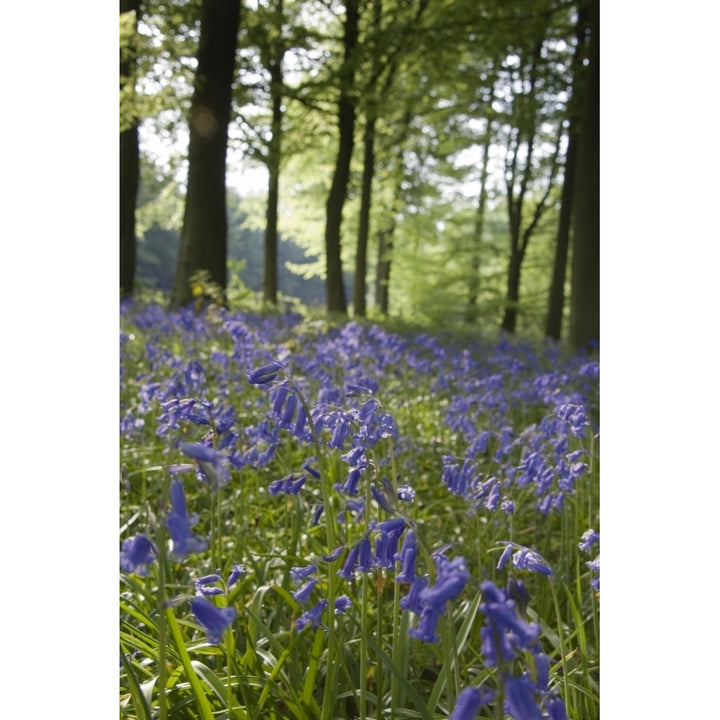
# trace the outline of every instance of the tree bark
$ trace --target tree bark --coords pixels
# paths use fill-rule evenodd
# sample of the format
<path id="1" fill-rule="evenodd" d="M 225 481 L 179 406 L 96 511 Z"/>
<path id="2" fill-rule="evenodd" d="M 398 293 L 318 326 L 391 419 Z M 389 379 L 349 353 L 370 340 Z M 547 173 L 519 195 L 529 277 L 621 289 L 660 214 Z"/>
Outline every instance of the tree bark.
<path id="1" fill-rule="evenodd" d="M 584 77 L 582 62 L 587 53 L 586 42 L 587 8 L 582 5 L 578 11 L 576 26 L 576 45 L 572 66 L 572 89 L 568 109 L 568 144 L 566 152 L 564 176 L 552 279 L 549 294 L 545 333 L 546 337 L 557 341 L 561 340 L 563 313 L 565 302 L 565 282 L 572 224 L 574 194 L 577 159 L 577 143 L 578 110 Z"/>
<path id="2" fill-rule="evenodd" d="M 549 295 L 548 310 L 546 320 L 545 336 L 555 340 L 561 340 L 562 320 L 565 297 L 565 282 L 567 261 L 570 239 L 570 234 L 575 172 L 577 139 L 572 120 L 568 135 L 568 144 L 566 155 L 563 185 L 561 196 L 561 203 L 551 285 Z"/>
<path id="3" fill-rule="evenodd" d="M 600 308 L 599 255 L 600 233 L 600 160 L 599 152 L 600 136 L 599 107 L 600 103 L 599 62 L 599 0 L 590 0 L 588 4 L 589 58 L 578 136 L 578 150 L 576 179 L 572 266 L 571 273 L 570 320 L 569 340 L 576 348 L 599 347 L 600 331 Z"/>
<path id="4" fill-rule="evenodd" d="M 197 68 L 189 120 L 189 158 L 187 191 L 178 260 L 171 298 L 171 308 L 178 308 L 187 304 L 193 299 L 191 279 L 199 271 L 207 271 L 210 281 L 220 289 L 221 299 L 224 303 L 227 281 L 227 229 L 225 176 L 228 127 L 230 118 L 240 9 L 240 0 L 203 0 L 201 8 L 201 30 L 197 59 Z"/>
<path id="5" fill-rule="evenodd" d="M 372 185 L 375 163 L 374 141 L 376 120 L 373 111 L 369 111 L 366 121 L 363 142 L 363 170 L 361 186 L 361 199 L 356 254 L 354 285 L 353 308 L 354 315 L 361 317 L 366 316 L 366 294 L 367 250 L 369 233 Z"/>
<path id="6" fill-rule="evenodd" d="M 136 232 L 135 213 L 139 181 L 140 162 L 139 157 L 139 141 L 138 118 L 133 110 L 131 124 L 121 130 L 119 142 L 119 210 L 120 290 L 123 297 L 131 296 L 134 290 L 136 255 Z M 128 83 L 134 83 L 134 57 L 125 57 L 120 60 L 120 85 L 121 89 Z M 136 19 L 135 24 L 136 30 L 140 11 L 140 0 L 120 0 L 120 14 L 134 10 Z"/>
<path id="7" fill-rule="evenodd" d="M 272 107 L 272 123 L 271 130 L 272 134 L 269 145 L 268 158 L 268 197 L 266 215 L 264 274 L 263 282 L 264 296 L 264 302 L 277 306 L 278 213 L 280 165 L 282 142 L 282 124 L 283 116 L 282 103 L 283 73 L 282 66 L 284 53 L 281 49 L 278 57 L 274 58 L 270 64 Z M 280 13 L 282 13 L 282 3 L 280 3 Z"/>
<path id="8" fill-rule="evenodd" d="M 358 41 L 359 9 L 359 0 L 347 0 L 346 5 L 346 15 L 344 25 L 344 60 L 340 75 L 340 84 L 341 88 L 338 111 L 339 146 L 334 174 L 326 206 L 326 222 L 325 235 L 327 312 L 347 315 L 347 304 L 344 286 L 341 252 L 341 229 L 343 210 L 350 173 L 350 165 L 354 146 L 355 102 L 352 95 L 355 75 L 352 55 Z"/>

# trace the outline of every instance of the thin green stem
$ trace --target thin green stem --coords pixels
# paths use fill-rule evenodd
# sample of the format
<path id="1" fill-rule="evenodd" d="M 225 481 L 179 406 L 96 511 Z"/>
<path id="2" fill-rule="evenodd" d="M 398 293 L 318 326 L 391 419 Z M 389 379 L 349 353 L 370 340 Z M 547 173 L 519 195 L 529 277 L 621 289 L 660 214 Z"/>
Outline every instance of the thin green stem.
<path id="1" fill-rule="evenodd" d="M 557 626 L 557 631 L 560 647 L 560 659 L 562 670 L 564 697 L 566 704 L 569 698 L 569 686 L 568 675 L 566 665 L 565 635 L 559 602 L 554 582 L 549 583 L 556 615 Z"/>
<path id="2" fill-rule="evenodd" d="M 166 611 L 166 582 L 167 560 L 167 533 L 164 521 L 160 520 L 157 530 L 157 550 L 158 554 L 157 571 L 158 590 L 157 595 L 158 649 L 158 677 L 157 684 L 159 704 L 159 720 L 167 720 L 168 714 L 166 688 L 168 675 L 167 668 L 167 655 L 168 635 Z M 164 474 L 161 492 L 159 518 L 164 518 L 166 513 L 169 499 L 169 489 L 171 476 L 168 468 Z"/>
<path id="3" fill-rule="evenodd" d="M 312 418 L 310 406 L 303 394 L 293 381 L 289 380 L 290 386 L 299 399 L 305 412 L 317 459 L 324 510 L 328 551 L 330 552 L 337 547 L 337 532 L 331 483 L 329 477 L 329 464 L 327 456 L 323 451 L 317 431 Z M 328 612 L 328 652 L 326 664 L 326 676 L 321 713 L 322 720 L 331 720 L 334 716 L 334 711 L 336 692 L 337 660 L 338 652 L 336 634 L 336 625 L 334 612 L 338 579 L 336 575 L 334 562 L 328 562 L 328 586 L 327 590 Z"/>

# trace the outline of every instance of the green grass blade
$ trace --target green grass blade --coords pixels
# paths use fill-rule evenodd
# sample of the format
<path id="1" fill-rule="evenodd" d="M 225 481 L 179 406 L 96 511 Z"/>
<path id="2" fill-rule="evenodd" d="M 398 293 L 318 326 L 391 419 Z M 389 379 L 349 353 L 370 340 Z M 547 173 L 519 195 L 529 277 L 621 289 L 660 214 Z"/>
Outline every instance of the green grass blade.
<path id="1" fill-rule="evenodd" d="M 121 660 L 126 673 L 129 688 L 133 704 L 136 711 L 138 720 L 150 720 L 151 717 L 149 705 L 138 680 L 131 663 L 128 659 L 128 655 L 127 650 L 121 642 L 120 647 Z"/>
<path id="2" fill-rule="evenodd" d="M 188 653 L 179 627 L 172 608 L 166 608 L 166 614 L 169 628 L 184 669 L 193 691 L 202 720 L 213 720 L 213 713 L 204 691 L 203 686 L 194 668 Z"/>
<path id="3" fill-rule="evenodd" d="M 408 680 L 406 676 L 387 653 L 378 645 L 372 637 L 368 637 L 367 641 L 369 646 L 379 659 L 386 670 L 390 672 L 402 688 L 409 700 L 414 704 L 418 711 L 420 717 L 424 720 L 433 720 L 433 716 L 428 707 L 420 696 L 415 688 Z"/>

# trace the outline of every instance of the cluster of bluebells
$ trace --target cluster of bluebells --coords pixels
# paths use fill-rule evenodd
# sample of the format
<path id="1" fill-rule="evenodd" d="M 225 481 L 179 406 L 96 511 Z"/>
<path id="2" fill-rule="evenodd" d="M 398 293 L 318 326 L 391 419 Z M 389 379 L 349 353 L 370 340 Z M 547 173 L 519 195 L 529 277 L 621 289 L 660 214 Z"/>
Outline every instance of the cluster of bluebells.
<path id="1" fill-rule="evenodd" d="M 244 565 L 235 563 L 223 586 L 219 572 L 197 578 L 194 583 L 195 595 L 190 604 L 192 613 L 205 632 L 209 643 L 214 645 L 219 643 L 225 630 L 230 627 L 236 616 L 236 610 L 233 606 L 219 607 L 206 598 L 221 595 L 225 595 L 226 591 L 233 587 L 246 572 Z"/>
<path id="2" fill-rule="evenodd" d="M 395 421 L 378 400 L 376 378 L 383 377 L 384 391 L 406 380 L 409 372 L 433 380 L 431 390 L 450 397 L 443 412 L 446 425 L 458 440 L 456 447 L 442 456 L 442 481 L 451 492 L 467 498 L 473 512 L 515 513 L 515 491 L 530 487 L 540 513 L 558 512 L 589 467 L 588 451 L 576 447 L 593 432 L 591 393 L 596 385 L 598 364 L 584 359 L 563 371 L 556 370 L 557 358 L 541 359 L 532 350 L 502 341 L 490 352 L 457 351 L 426 334 L 410 340 L 377 328 L 352 323 L 312 336 L 313 352 L 290 355 L 272 345 L 291 333 L 299 318 L 227 315 L 221 310 L 221 327 L 231 340 L 232 350 L 179 357 L 163 347 L 163 338 L 179 331 L 196 346 L 208 346 L 208 325 L 190 311 L 171 317 L 155 307 L 132 316 L 137 327 L 150 329 L 144 349 L 147 376 L 134 379 L 138 391 L 133 401 L 123 400 L 122 435 L 134 439 L 147 430 L 165 439 L 192 462 L 171 466 L 170 509 L 166 522 L 172 544 L 170 557 L 176 560 L 207 550 L 207 540 L 194 532 L 198 517 L 188 512 L 182 481 L 176 476 L 191 471 L 214 491 L 228 482 L 234 469 L 265 467 L 272 461 L 285 433 L 314 450 L 316 440 L 340 457 L 347 469 L 335 487 L 343 501 L 338 521 L 365 521 L 365 530 L 359 539 L 330 553 L 323 561 L 343 559 L 336 574 L 347 581 L 380 568 L 395 571 L 394 580 L 409 586 L 400 606 L 418 617 L 410 636 L 424 642 L 437 643 L 438 621 L 471 580 L 464 557 L 448 558 L 445 548 L 433 555 L 434 577 L 416 574 L 418 540 L 415 527 L 398 509 L 398 501 L 413 503 L 416 491 L 398 477 L 370 482 L 386 473 L 383 454 L 373 452 L 382 440 L 403 443 Z M 522 583 L 511 578 L 505 590 L 487 581 L 482 583 L 484 624 L 479 642 L 486 665 L 496 668 L 505 688 L 505 711 L 516 720 L 545 717 L 563 720 L 565 711 L 561 700 L 549 689 L 548 661 L 539 644 L 539 627 L 523 618 L 528 599 Z M 213 599 L 237 582 L 245 569 L 238 564 L 224 583 L 218 572 L 196 579 L 190 609 L 211 643 L 217 643 L 235 618 L 235 608 L 215 606 Z M 300 610 L 295 629 L 321 628 L 328 605 L 316 564 L 291 568 L 292 595 Z M 123 541 L 120 557 L 121 570 L 144 575 L 157 557 L 157 549 L 145 534 Z M 552 569 L 535 550 L 507 542 L 497 565 L 552 576 Z M 296 494 L 318 477 L 316 457 L 308 457 L 302 469 L 270 482 L 269 495 Z M 450 720 L 469 720 L 496 697 L 492 689 L 469 687 L 460 694 Z M 366 484 L 375 503 L 389 519 L 369 521 L 364 501 Z M 243 407 L 229 398 L 247 395 L 245 382 L 268 389 L 266 395 L 243 400 Z M 578 546 L 588 553 L 600 537 L 589 529 Z M 353 604 L 347 594 L 335 599 L 334 614 L 345 613 Z M 588 563 L 594 589 L 599 589 L 599 555 Z M 518 426 L 518 408 L 531 408 L 532 420 Z M 512 663 L 526 663 L 526 671 L 518 678 L 509 672 Z M 130 334 L 122 334 L 121 352 L 132 352 Z M 208 397 L 209 377 L 221 388 L 215 398 Z M 311 406 L 305 401 L 318 383 L 317 402 Z M 313 516 L 316 524 L 323 506 Z"/>
<path id="3" fill-rule="evenodd" d="M 440 642 L 437 633 L 437 624 L 439 619 L 445 612 L 448 602 L 458 597 L 464 589 L 470 576 L 465 561 L 463 557 L 457 557 L 451 560 L 441 551 L 432 555 L 436 566 L 437 576 L 433 585 L 429 585 L 425 578 L 415 578 L 402 606 L 419 616 L 418 626 L 409 630 L 411 636 L 424 642 L 433 643 Z"/>
<path id="4" fill-rule="evenodd" d="M 540 630 L 539 624 L 524 620 L 522 607 L 527 595 L 520 581 L 514 581 L 508 584 L 508 589 L 500 588 L 488 580 L 480 584 L 484 600 L 478 609 L 485 615 L 485 622 L 481 632 L 481 650 L 486 666 L 500 668 L 500 679 L 503 684 L 505 697 L 505 711 L 516 720 L 543 720 L 543 707 L 552 720 L 566 720 L 564 704 L 558 695 L 550 686 L 549 661 L 538 641 Z M 532 671 L 528 666 L 520 676 L 511 674 L 509 667 L 513 660 L 517 660 L 526 665 L 528 653 L 532 659 Z"/>
<path id="5" fill-rule="evenodd" d="M 295 589 L 291 595 L 300 606 L 305 606 L 311 602 L 311 597 L 318 583 L 318 578 L 314 576 L 318 569 L 316 564 L 301 567 L 294 567 L 290 569 L 290 575 Z M 325 598 L 321 598 L 308 609 L 304 610 L 295 623 L 296 629 L 300 631 L 309 626 L 315 628 L 322 627 L 322 616 L 328 606 L 328 602 Z M 352 606 L 352 602 L 347 595 L 341 595 L 335 599 L 335 615 L 343 614 Z"/>
<path id="6" fill-rule="evenodd" d="M 170 483 L 170 495 L 171 507 L 166 519 L 166 524 L 170 538 L 172 542 L 171 553 L 172 558 L 179 561 L 191 554 L 204 552 L 208 546 L 206 539 L 194 533 L 191 528 L 199 521 L 196 512 L 189 516 L 182 481 L 174 476 Z M 147 574 L 149 566 L 153 563 L 157 555 L 157 549 L 146 534 L 142 533 L 123 541 L 120 554 L 120 567 L 122 571 L 143 576 Z"/>

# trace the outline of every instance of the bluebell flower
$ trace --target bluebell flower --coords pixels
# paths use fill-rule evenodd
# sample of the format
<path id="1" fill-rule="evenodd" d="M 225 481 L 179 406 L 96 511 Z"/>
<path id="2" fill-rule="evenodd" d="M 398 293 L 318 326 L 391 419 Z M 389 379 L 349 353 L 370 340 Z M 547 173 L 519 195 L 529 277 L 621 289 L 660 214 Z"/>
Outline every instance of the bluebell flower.
<path id="1" fill-rule="evenodd" d="M 594 560 L 590 562 L 586 562 L 585 565 L 596 575 L 591 581 L 591 586 L 595 591 L 599 591 L 600 587 L 600 579 L 599 575 L 600 571 L 600 554 Z"/>
<path id="2" fill-rule="evenodd" d="M 333 562 L 339 558 L 342 554 L 345 548 L 342 544 L 325 556 L 322 556 L 321 560 L 325 562 Z"/>
<path id="3" fill-rule="evenodd" d="M 276 361 L 273 361 L 248 373 L 247 377 L 249 384 L 266 384 L 272 382 L 283 368 L 282 364 Z"/>
<path id="4" fill-rule="evenodd" d="M 486 664 L 491 667 L 496 666 L 513 658 L 516 651 L 533 648 L 540 633 L 540 627 L 535 623 L 527 623 L 522 618 L 518 617 L 514 600 L 503 590 L 490 581 L 485 581 L 481 584 L 484 600 L 479 607 L 480 611 L 487 616 L 485 626 L 481 629 L 482 651 Z"/>
<path id="5" fill-rule="evenodd" d="M 231 572 L 228 577 L 227 584 L 228 588 L 232 587 L 246 571 L 244 564 L 234 564 L 233 568 Z"/>
<path id="6" fill-rule="evenodd" d="M 337 422 L 334 428 L 330 439 L 327 443 L 328 447 L 333 448 L 342 449 L 350 430 L 350 423 L 346 420 L 342 419 Z"/>
<path id="7" fill-rule="evenodd" d="M 296 479 L 295 474 L 291 474 L 282 479 L 273 481 L 268 487 L 268 490 L 271 495 L 277 495 L 281 493 L 284 493 L 297 495 L 303 486 L 306 480 L 305 474 Z"/>
<path id="8" fill-rule="evenodd" d="M 504 683 L 506 698 L 506 708 L 511 716 L 515 720 L 542 720 L 542 714 L 536 702 L 531 681 L 526 677 L 521 678 L 505 677 Z"/>
<path id="9" fill-rule="evenodd" d="M 317 565 L 313 563 L 311 565 L 303 567 L 294 567 L 290 568 L 290 576 L 294 585 L 299 585 L 317 571 Z"/>
<path id="10" fill-rule="evenodd" d="M 408 633 L 413 637 L 427 643 L 435 643 L 439 642 L 439 637 L 436 632 L 437 624 L 440 613 L 436 607 L 428 604 L 424 604 L 422 610 L 417 628 L 411 628 Z"/>
<path id="11" fill-rule="evenodd" d="M 294 599 L 300 604 L 305 604 L 309 598 L 318 581 L 317 579 L 310 579 L 299 589 L 291 593 Z"/>
<path id="12" fill-rule="evenodd" d="M 321 618 L 322 614 L 328 605 L 328 601 L 326 599 L 322 599 L 311 609 L 303 613 L 296 621 L 296 627 L 298 631 L 302 631 L 307 625 L 312 624 L 312 626 L 318 628 L 321 624 Z"/>
<path id="13" fill-rule="evenodd" d="M 357 544 L 349 550 L 345 561 L 342 568 L 337 571 L 337 575 L 348 580 L 352 579 L 359 552 L 359 544 Z"/>
<path id="14" fill-rule="evenodd" d="M 455 598 L 462 592 L 469 578 L 469 574 L 464 559 L 459 557 L 449 561 L 443 554 L 436 554 L 435 559 L 438 570 L 438 575 L 434 585 L 423 590 L 420 594 L 420 598 L 424 605 L 430 605 L 442 612 L 446 603 Z"/>
<path id="15" fill-rule="evenodd" d="M 599 534 L 595 530 L 591 528 L 584 532 L 578 545 L 579 549 L 584 552 L 589 552 L 594 544 L 599 541 Z"/>
<path id="16" fill-rule="evenodd" d="M 337 597 L 335 601 L 335 614 L 342 614 L 348 610 L 352 606 L 352 602 L 350 598 L 346 595 L 342 595 Z"/>
<path id="17" fill-rule="evenodd" d="M 428 586 L 428 580 L 423 577 L 416 577 L 411 583 L 408 593 L 405 597 L 401 598 L 400 603 L 401 608 L 408 610 L 418 615 L 422 614 L 423 606 L 420 597 L 421 592 Z"/>
<path id="18" fill-rule="evenodd" d="M 232 607 L 218 608 L 212 603 L 201 598 L 196 598 L 191 603 L 191 609 L 193 614 L 205 631 L 207 635 L 208 642 L 212 644 L 219 644 L 223 633 L 232 623 L 236 615 L 236 610 Z"/>
<path id="19" fill-rule="evenodd" d="M 204 552 L 207 548 L 207 541 L 192 533 L 190 528 L 197 521 L 197 517 L 188 517 L 182 482 L 176 478 L 172 478 L 170 488 L 170 495 L 172 510 L 168 515 L 166 523 L 173 543 L 172 554 L 176 559 L 180 559 L 189 554 Z"/>
<path id="20" fill-rule="evenodd" d="M 525 570 L 552 577 L 554 576 L 552 569 L 537 551 L 518 544 L 503 540 L 500 544 L 506 545 L 496 568 L 501 570 L 507 562 L 513 549 L 516 551 L 512 555 L 513 566 L 521 570 Z"/>
<path id="21" fill-rule="evenodd" d="M 520 548 L 513 556 L 513 565 L 519 569 L 524 569 L 551 577 L 555 577 L 552 569 L 537 551 L 527 548 Z"/>
<path id="22" fill-rule="evenodd" d="M 397 495 L 399 499 L 403 501 L 411 504 L 414 502 L 416 494 L 415 490 L 408 484 L 404 484 L 397 487 Z"/>
<path id="23" fill-rule="evenodd" d="M 410 528 L 405 536 L 401 550 L 397 557 L 401 564 L 401 569 L 400 573 L 396 574 L 395 579 L 398 582 L 405 582 L 412 583 L 415 579 L 415 570 L 417 551 L 417 541 L 414 531 Z"/>
<path id="24" fill-rule="evenodd" d="M 346 383 L 345 388 L 345 397 L 356 397 L 364 395 L 372 395 L 374 390 L 369 387 L 355 383 Z"/>
<path id="25" fill-rule="evenodd" d="M 196 460 L 205 477 L 216 487 L 221 483 L 227 480 L 228 476 L 228 456 L 216 450 L 210 446 L 205 445 L 201 443 L 189 443 L 181 442 L 178 446 L 181 451 L 186 455 Z"/>
<path id="26" fill-rule="evenodd" d="M 380 531 L 380 536 L 376 539 L 375 558 L 375 563 L 381 567 L 388 569 L 392 569 L 396 558 L 399 539 L 405 528 L 405 522 L 404 518 L 399 517 L 378 523 L 372 528 L 374 532 Z"/>
<path id="27" fill-rule="evenodd" d="M 514 549 L 512 544 L 508 542 L 505 547 L 498 561 L 496 568 L 498 570 L 502 570 L 507 563 L 509 561 Z"/>
<path id="28" fill-rule="evenodd" d="M 366 573 L 371 571 L 373 566 L 371 544 L 369 536 L 365 535 L 361 539 L 358 544 L 359 553 L 358 554 L 357 570 Z"/>
<path id="29" fill-rule="evenodd" d="M 358 486 L 363 468 L 358 466 L 353 468 L 349 473 L 344 484 L 336 486 L 338 490 L 349 496 L 354 496 L 358 494 Z"/>
<path id="30" fill-rule="evenodd" d="M 309 473 L 316 479 L 320 479 L 320 473 L 307 462 L 303 464 L 303 469 L 307 471 Z"/>
<path id="31" fill-rule="evenodd" d="M 485 700 L 482 692 L 477 687 L 466 687 L 460 694 L 457 699 L 455 706 L 447 720 L 474 720 L 476 717 Z"/>
<path id="32" fill-rule="evenodd" d="M 319 521 L 324 509 L 324 504 L 320 503 L 315 509 L 310 523 L 312 527 L 318 526 Z"/>
<path id="33" fill-rule="evenodd" d="M 563 701 L 559 698 L 555 698 L 548 701 L 546 705 L 549 714 L 550 720 L 568 720 L 566 710 Z"/>
<path id="34" fill-rule="evenodd" d="M 221 579 L 218 574 L 212 574 L 210 575 L 204 576 L 195 580 L 195 592 L 197 597 L 218 595 L 225 594 L 222 588 L 216 586 L 210 587 L 213 583 L 219 582 Z"/>
<path id="35" fill-rule="evenodd" d="M 120 555 L 120 567 L 124 572 L 133 573 L 142 576 L 147 575 L 148 567 L 155 560 L 156 548 L 152 543 L 143 533 L 123 541 L 122 548 Z"/>

